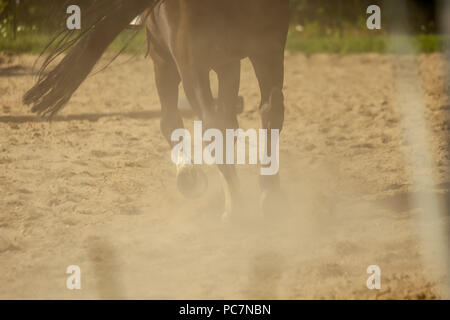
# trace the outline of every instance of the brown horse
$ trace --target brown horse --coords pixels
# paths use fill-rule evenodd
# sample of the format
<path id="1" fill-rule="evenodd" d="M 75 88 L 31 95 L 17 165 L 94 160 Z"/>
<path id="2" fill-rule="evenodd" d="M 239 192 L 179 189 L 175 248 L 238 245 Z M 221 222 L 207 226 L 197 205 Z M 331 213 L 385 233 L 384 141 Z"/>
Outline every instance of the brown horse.
<path id="1" fill-rule="evenodd" d="M 175 130 L 183 127 L 183 121 L 177 108 L 179 83 L 182 83 L 186 96 L 192 107 L 207 128 L 229 129 L 238 127 L 236 108 L 239 102 L 240 62 L 243 58 L 249 58 L 253 66 L 258 79 L 261 92 L 261 103 L 259 107 L 262 127 L 266 129 L 282 129 L 284 117 L 283 85 L 284 73 L 284 52 L 289 20 L 289 0 L 165 0 L 157 2 L 144 16 L 150 55 L 154 62 L 156 84 L 161 104 L 161 131 L 171 145 L 171 134 Z M 43 86 L 39 84 L 25 96 L 25 102 L 35 104 L 33 110 L 43 114 L 57 112 L 75 90 L 73 86 L 68 90 L 61 86 L 54 97 L 43 102 L 42 93 L 36 94 Z M 177 177 L 180 191 L 186 194 L 201 194 L 205 186 L 204 175 L 200 169 L 194 165 L 179 165 Z M 225 182 L 226 202 L 225 216 L 234 215 L 240 208 L 240 194 L 234 165 L 218 165 Z M 262 206 L 265 211 L 273 211 L 273 201 L 279 192 L 279 176 L 261 176 L 260 183 L 262 190 Z M 212 69 L 217 73 L 219 85 L 218 100 L 214 99 L 211 91 L 209 74 Z M 59 85 L 47 77 L 40 82 L 50 81 L 50 87 Z M 55 75 L 60 77 L 65 68 L 60 68 Z M 93 30 L 91 36 L 95 39 L 98 31 Z M 128 22 L 132 20 L 128 14 Z M 99 50 L 106 49 L 102 45 Z M 97 61 L 100 56 L 95 54 Z"/>
<path id="2" fill-rule="evenodd" d="M 160 98 L 162 110 L 161 129 L 167 141 L 171 142 L 171 133 L 176 129 L 184 126 L 177 108 L 179 82 L 181 81 L 187 98 L 207 128 L 237 128 L 236 106 L 238 101 L 240 74 L 240 60 L 248 57 L 253 64 L 261 91 L 261 100 L 260 111 L 263 128 L 282 129 L 284 110 L 283 97 L 284 51 L 289 19 L 288 1 L 278 0 L 167 0 L 158 4 L 148 17 L 146 23 L 150 54 L 154 62 L 156 83 Z M 220 165 L 219 168 L 226 182 L 227 206 L 225 214 L 232 214 L 239 209 L 239 191 L 235 168 L 231 165 Z M 183 167 L 178 173 L 180 190 L 192 191 L 197 186 L 202 186 L 200 169 Z M 263 209 L 270 209 L 268 203 L 278 187 L 278 177 L 261 177 L 261 184 L 263 195 Z M 212 69 L 217 73 L 219 84 L 218 101 L 215 107 L 210 87 L 209 73 Z"/>

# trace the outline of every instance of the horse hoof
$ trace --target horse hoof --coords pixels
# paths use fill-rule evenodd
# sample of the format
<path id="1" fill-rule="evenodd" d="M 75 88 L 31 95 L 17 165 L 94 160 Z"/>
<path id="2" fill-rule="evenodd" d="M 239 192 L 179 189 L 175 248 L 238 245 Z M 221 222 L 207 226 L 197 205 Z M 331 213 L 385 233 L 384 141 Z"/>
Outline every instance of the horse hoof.
<path id="1" fill-rule="evenodd" d="M 180 168 L 177 174 L 177 185 L 179 190 L 185 197 L 190 198 L 197 198 L 203 195 L 206 190 L 208 185 L 208 181 L 206 175 L 201 168 L 192 165 L 190 166 L 184 166 Z"/>

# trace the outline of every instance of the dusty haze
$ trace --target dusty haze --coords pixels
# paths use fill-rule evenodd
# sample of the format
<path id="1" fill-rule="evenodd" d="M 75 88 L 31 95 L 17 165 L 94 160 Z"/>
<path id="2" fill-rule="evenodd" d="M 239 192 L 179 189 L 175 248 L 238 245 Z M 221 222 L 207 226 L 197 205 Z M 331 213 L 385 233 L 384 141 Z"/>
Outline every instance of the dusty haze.
<path id="1" fill-rule="evenodd" d="M 150 59 L 122 56 L 111 67 L 87 80 L 61 114 L 51 123 L 40 121 L 21 104 L 21 96 L 33 83 L 31 66 L 37 56 L 0 57 L 0 299 L 57 299 L 126 298 L 144 299 L 296 299 L 315 298 L 383 299 L 396 298 L 427 299 L 444 297 L 440 287 L 446 279 L 446 274 L 429 272 L 426 261 L 422 259 L 415 212 L 426 209 L 411 205 L 409 200 L 417 193 L 435 195 L 446 208 L 447 216 L 440 221 L 430 221 L 448 229 L 450 160 L 448 152 L 449 122 L 449 101 L 446 93 L 445 60 L 440 54 L 400 57 L 406 61 L 417 58 L 426 102 L 426 119 L 431 129 L 431 141 L 417 142 L 430 144 L 435 170 L 406 161 L 405 155 L 419 146 L 405 142 L 395 99 L 393 56 L 372 54 L 343 56 L 327 55 L 304 56 L 286 54 L 286 120 L 280 143 L 280 175 L 288 201 L 273 217 L 261 219 L 258 208 L 257 167 L 240 166 L 239 170 L 247 215 L 233 224 L 222 224 L 223 198 L 218 171 L 213 167 L 206 167 L 210 187 L 202 199 L 186 200 L 176 191 L 175 169 L 170 159 L 170 150 L 159 129 L 159 106 Z M 241 92 L 246 101 L 244 113 L 238 118 L 243 129 L 259 127 L 259 89 L 250 65 L 246 60 L 243 64 Z M 66 290 L 66 267 L 79 264 L 82 272 L 82 291 Z M 382 289 L 371 291 L 366 288 L 367 266 L 380 265 L 382 272 Z M 408 172 L 420 168 L 419 174 L 435 176 L 435 184 L 423 190 L 414 190 Z M 184 120 L 187 128 L 193 127 L 191 118 Z"/>

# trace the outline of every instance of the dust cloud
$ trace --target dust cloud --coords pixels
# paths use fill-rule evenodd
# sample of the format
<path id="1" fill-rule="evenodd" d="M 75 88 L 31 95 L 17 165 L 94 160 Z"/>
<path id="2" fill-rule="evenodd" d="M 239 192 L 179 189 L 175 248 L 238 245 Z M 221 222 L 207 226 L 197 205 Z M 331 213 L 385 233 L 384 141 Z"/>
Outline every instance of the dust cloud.
<path id="1" fill-rule="evenodd" d="M 218 171 L 213 167 L 205 167 L 210 186 L 202 199 L 186 200 L 177 192 L 174 167 L 170 159 L 170 151 L 159 130 L 159 104 L 150 61 L 142 58 L 119 57 L 119 63 L 88 79 L 61 114 L 51 124 L 36 118 L 20 102 L 22 93 L 32 85 L 32 66 L 35 56 L 1 57 L 0 71 L 0 298 L 57 299 L 131 298 L 138 299 L 394 299 L 429 299 L 445 297 L 439 286 L 447 280 L 448 273 L 430 272 L 423 263 L 418 221 L 413 217 L 423 209 L 410 199 L 418 194 L 438 197 L 446 209 L 447 215 L 432 223 L 449 229 L 449 188 L 448 120 L 449 104 L 445 79 L 445 58 L 439 54 L 417 56 L 418 76 L 422 79 L 427 122 L 432 129 L 429 141 L 405 141 L 395 99 L 394 56 L 371 54 L 342 56 L 332 55 L 303 56 L 286 54 L 286 120 L 280 143 L 280 172 L 285 201 L 272 216 L 262 218 L 259 207 L 258 167 L 238 166 L 243 198 L 243 215 L 231 223 L 222 223 L 220 217 L 224 209 L 224 198 Z M 244 129 L 259 127 L 259 91 L 251 66 L 244 61 L 241 92 L 245 99 L 245 109 L 238 119 Z M 418 148 L 415 144 L 426 143 L 432 152 L 433 168 L 410 163 L 404 156 Z M 67 291 L 65 269 L 70 265 L 79 265 L 82 273 L 82 290 Z M 436 176 L 436 184 L 424 190 L 415 190 L 409 174 L 411 166 L 421 169 L 415 174 Z M 382 271 L 382 290 L 369 290 L 366 286 L 368 265 L 379 265 Z M 191 129 L 194 118 L 186 118 L 185 125 Z M 412 59 L 406 55 L 395 59 Z"/>

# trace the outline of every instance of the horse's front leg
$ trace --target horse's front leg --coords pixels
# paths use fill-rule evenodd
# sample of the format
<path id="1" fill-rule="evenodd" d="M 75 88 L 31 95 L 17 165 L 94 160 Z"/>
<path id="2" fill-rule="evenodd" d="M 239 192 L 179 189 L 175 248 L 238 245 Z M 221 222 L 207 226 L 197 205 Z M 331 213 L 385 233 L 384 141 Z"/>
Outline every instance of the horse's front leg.
<path id="1" fill-rule="evenodd" d="M 224 136 L 226 136 L 226 129 L 237 129 L 239 126 L 237 118 L 237 114 L 243 106 L 243 100 L 238 96 L 240 84 L 240 60 L 214 68 L 218 76 L 219 88 L 218 92 L 217 121 Z M 223 164 L 218 166 L 222 178 L 225 197 L 225 209 L 222 218 L 225 220 L 233 219 L 240 216 L 242 212 L 242 205 L 241 192 L 235 166 L 234 164 Z M 226 148 L 226 143 L 223 144 L 223 157 L 222 162 L 226 163 L 227 153 L 232 151 Z M 234 157 L 234 147 L 233 149 L 233 159 Z"/>
<path id="2" fill-rule="evenodd" d="M 162 57 L 152 50 L 155 70 L 155 80 L 161 104 L 161 121 L 160 123 L 161 131 L 172 148 L 173 148 L 175 143 L 172 139 L 172 135 L 179 129 L 184 130 L 183 122 L 178 109 L 178 98 L 180 78 L 178 71 L 174 62 L 170 57 L 160 58 Z M 187 197 L 192 198 L 201 196 L 205 191 L 207 187 L 207 179 L 205 174 L 201 168 L 192 164 L 190 160 L 191 154 L 186 154 L 186 149 L 180 152 L 174 160 L 176 164 L 177 174 L 177 185 L 180 192 Z"/>

